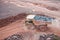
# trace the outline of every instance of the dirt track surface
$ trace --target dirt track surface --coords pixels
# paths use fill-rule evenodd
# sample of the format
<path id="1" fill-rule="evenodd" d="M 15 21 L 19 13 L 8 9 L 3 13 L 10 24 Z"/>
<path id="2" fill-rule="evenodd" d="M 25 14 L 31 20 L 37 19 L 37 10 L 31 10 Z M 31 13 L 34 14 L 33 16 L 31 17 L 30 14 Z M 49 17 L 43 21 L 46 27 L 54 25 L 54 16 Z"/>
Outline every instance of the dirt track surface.
<path id="1" fill-rule="evenodd" d="M 46 1 L 43 0 L 43 1 L 39 1 L 39 0 L 26 0 L 24 1 L 24 0 L 2 0 L 0 2 L 1 5 L 0 5 L 0 8 L 1 10 L 0 10 L 0 19 L 2 19 L 2 18 L 7 18 L 7 19 L 4 19 L 0 21 L 0 26 L 1 28 L 0 28 L 0 40 L 4 39 L 5 38 L 13 34 L 15 34 L 15 33 L 19 33 L 19 32 L 29 32 L 30 31 L 32 33 L 32 32 L 40 32 L 40 31 L 33 31 L 33 30 L 24 30 L 23 26 L 24 27 L 24 23 L 23 22 L 24 22 L 24 20 L 20 20 L 21 17 L 21 15 L 18 16 L 18 14 L 19 14 L 23 12 L 24 13 L 25 12 L 25 13 L 32 13 L 32 14 L 45 14 L 45 15 L 48 15 L 52 17 L 54 17 L 60 20 L 60 1 L 53 0 L 53 1 L 47 1 L 47 0 Z M 59 25 L 58 28 L 56 26 L 52 26 L 50 27 L 50 30 L 47 31 L 46 33 L 53 33 L 60 36 L 60 27 L 59 27 L 60 26 L 60 21 L 59 21 Z M 15 16 L 17 15 L 17 18 L 13 16 Z M 12 17 L 11 16 L 12 16 Z M 9 18 L 8 17 L 9 17 Z M 11 18 L 10 17 L 11 17 Z M 4 27 L 3 26 L 4 26 Z"/>
<path id="2" fill-rule="evenodd" d="M 25 27 L 24 23 L 24 19 L 22 20 L 18 20 L 8 25 L 1 28 L 0 29 L 0 40 L 2 40 L 7 37 L 17 33 L 23 33 L 21 32 L 26 33 L 29 34 L 26 32 L 35 33 L 39 33 L 42 31 L 34 30 L 25 30 L 24 25 Z M 42 32 L 43 33 L 53 33 L 59 36 L 60 34 L 60 29 L 57 29 L 53 27 L 49 27 L 51 28 L 45 32 Z"/>

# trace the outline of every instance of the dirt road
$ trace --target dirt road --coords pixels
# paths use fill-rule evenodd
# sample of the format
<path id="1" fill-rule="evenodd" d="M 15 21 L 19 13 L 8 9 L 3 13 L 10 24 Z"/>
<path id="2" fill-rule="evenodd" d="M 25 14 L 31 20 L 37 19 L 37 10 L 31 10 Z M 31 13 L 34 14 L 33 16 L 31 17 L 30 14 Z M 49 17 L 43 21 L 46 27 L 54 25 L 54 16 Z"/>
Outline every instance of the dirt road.
<path id="1" fill-rule="evenodd" d="M 1 11 L 0 9 L 0 19 L 5 18 L 10 16 L 14 16 L 19 14 L 23 12 L 27 13 L 38 14 L 43 14 L 48 15 L 52 17 L 54 17 L 60 20 L 60 7 L 60 2 L 55 2 L 57 1 L 53 2 L 55 1 L 44 1 L 34 0 L 36 1 L 32 0 L 28 0 L 30 1 L 26 0 L 25 1 L 23 0 L 1 0 L 0 3 L 1 4 L 0 7 Z M 0 40 L 2 40 L 4 38 L 8 37 L 10 35 L 14 34 L 18 32 L 25 32 L 25 31 L 23 28 L 24 26 L 23 21 L 19 20 L 17 20 L 17 21 L 10 24 L 4 27 L 0 28 Z M 59 35 L 60 35 L 60 26 L 58 30 L 56 27 L 52 26 L 51 25 L 50 30 L 46 31 L 49 33 L 53 33 Z M 59 20 L 59 25 L 60 23 L 60 22 Z M 29 30 L 26 30 L 26 32 L 27 31 Z M 37 31 L 36 30 L 36 32 L 37 32 Z"/>
<path id="2" fill-rule="evenodd" d="M 24 26 L 24 20 L 20 21 L 22 20 L 17 20 L 17 21 L 10 24 L 4 27 L 0 28 L 0 40 L 1 40 L 13 34 L 21 32 L 30 32 L 28 31 L 35 32 L 39 32 L 40 34 L 40 31 L 27 30 L 24 29 L 25 24 Z M 57 35 L 60 35 L 60 29 L 57 29 L 53 27 L 51 27 L 50 30 L 49 30 L 46 32 L 44 33 L 53 33 Z"/>

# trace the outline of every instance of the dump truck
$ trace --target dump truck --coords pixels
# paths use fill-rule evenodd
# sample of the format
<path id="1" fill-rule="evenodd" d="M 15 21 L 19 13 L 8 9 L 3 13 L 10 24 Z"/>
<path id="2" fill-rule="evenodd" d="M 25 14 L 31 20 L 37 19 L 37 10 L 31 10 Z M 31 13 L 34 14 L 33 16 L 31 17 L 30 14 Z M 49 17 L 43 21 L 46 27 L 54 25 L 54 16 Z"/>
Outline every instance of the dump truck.
<path id="1" fill-rule="evenodd" d="M 48 24 L 51 24 L 51 22 L 53 19 L 45 16 L 37 15 L 27 15 L 25 22 L 25 24 L 28 28 L 33 29 L 41 30 L 42 31 L 46 31 L 48 28 Z"/>

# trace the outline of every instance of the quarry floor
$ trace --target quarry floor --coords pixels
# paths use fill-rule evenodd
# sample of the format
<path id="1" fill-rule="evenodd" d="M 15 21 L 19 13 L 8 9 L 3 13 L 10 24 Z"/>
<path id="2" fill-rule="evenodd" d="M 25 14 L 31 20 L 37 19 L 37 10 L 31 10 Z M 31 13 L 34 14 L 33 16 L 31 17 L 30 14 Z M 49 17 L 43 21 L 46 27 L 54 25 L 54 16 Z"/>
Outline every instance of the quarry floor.
<path id="1" fill-rule="evenodd" d="M 59 6 L 60 5 L 60 1 L 57 2 L 57 3 L 55 3 L 51 1 L 50 2 L 47 1 L 48 2 L 40 1 L 39 0 L 35 2 L 34 0 L 29 1 L 29 0 L 26 1 L 26 0 L 24 1 L 24 0 L 20 0 L 20 1 L 19 0 L 1 0 L 1 2 L 0 3 L 1 5 L 0 5 L 2 10 L 0 10 L 1 13 L 0 13 L 0 18 L 5 18 L 11 16 L 13 14 L 13 15 L 20 14 L 20 11 L 22 13 L 22 12 L 31 13 L 34 12 L 35 13 L 36 12 L 36 13 L 43 13 L 44 14 L 45 13 L 46 15 L 49 15 L 53 17 L 56 17 L 57 18 L 57 17 L 60 18 L 60 6 Z M 17 18 L 15 16 L 14 19 L 12 18 L 12 20 L 10 20 L 11 18 L 9 18 L 6 22 L 5 20 L 0 21 L 0 40 L 3 40 L 5 38 L 16 33 L 19 33 L 19 32 L 31 32 L 31 33 L 33 32 L 33 33 L 35 33 L 37 32 L 40 33 L 41 31 L 37 31 L 37 30 L 25 30 L 25 28 L 22 27 L 26 26 L 24 25 L 24 22 L 25 20 L 24 19 L 20 20 L 21 15 L 17 16 Z M 58 30 L 57 28 L 53 26 L 49 28 L 50 29 L 45 32 L 45 33 L 53 33 L 57 35 L 60 36 L 60 26 Z M 9 22 L 9 20 L 11 21 Z M 13 23 L 12 21 L 14 21 Z M 3 28 L 2 26 L 4 26 Z M 41 32 L 44 33 L 44 32 Z M 36 2 L 38 2 L 36 3 Z M 45 10 L 43 11 L 43 10 Z M 29 6 L 29 7 L 28 6 Z M 18 20 L 17 19 L 18 19 Z"/>
<path id="2" fill-rule="evenodd" d="M 23 32 L 30 32 L 33 33 L 31 32 L 35 33 L 38 32 L 39 33 L 42 31 L 32 30 L 25 30 L 24 25 L 25 27 L 24 22 L 26 20 L 22 19 L 24 20 L 18 20 L 12 23 L 11 23 L 8 25 L 1 28 L 0 29 L 0 40 L 2 40 L 7 37 L 16 33 Z M 56 29 L 58 28 L 51 27 L 50 29 L 44 32 L 41 33 L 53 33 L 59 36 L 60 36 L 60 30 Z"/>

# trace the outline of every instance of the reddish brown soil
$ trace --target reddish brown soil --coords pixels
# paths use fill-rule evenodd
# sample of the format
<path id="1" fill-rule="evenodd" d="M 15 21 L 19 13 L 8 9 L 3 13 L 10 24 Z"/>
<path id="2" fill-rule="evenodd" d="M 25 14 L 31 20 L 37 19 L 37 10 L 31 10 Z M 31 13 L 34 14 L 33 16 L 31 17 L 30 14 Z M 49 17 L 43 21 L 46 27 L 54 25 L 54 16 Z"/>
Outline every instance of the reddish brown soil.
<path id="1" fill-rule="evenodd" d="M 27 14 L 23 13 L 20 14 L 16 16 L 13 16 L 3 19 L 0 20 L 0 27 L 6 26 L 7 25 L 18 20 L 21 20 L 26 17 Z"/>
<path id="2" fill-rule="evenodd" d="M 24 30 L 24 28 L 23 28 L 25 25 L 24 25 L 24 19 L 26 15 L 25 14 L 21 14 L 14 17 L 12 17 L 4 20 L 4 22 L 2 20 L 0 21 L 1 23 L 0 24 L 1 26 L 0 26 L 1 28 L 0 28 L 0 40 L 3 40 L 5 38 L 16 33 L 20 33 L 20 32 L 31 32 L 32 33 L 33 32 L 33 33 L 36 33 L 36 32 L 42 32 L 38 30 L 35 30 L 35 31 L 34 30 Z M 57 35 L 60 35 L 60 30 L 59 29 L 53 28 L 53 27 L 49 28 L 49 30 L 45 31 L 45 33 L 53 33 Z M 10 22 L 9 20 L 11 20 Z M 3 27 L 3 26 L 5 26 Z M 22 15 L 23 15 L 23 16 Z M 2 22 L 1 22 L 2 21 Z M 3 22 L 3 23 L 2 22 Z M 2 24 L 2 25 L 1 24 Z"/>

